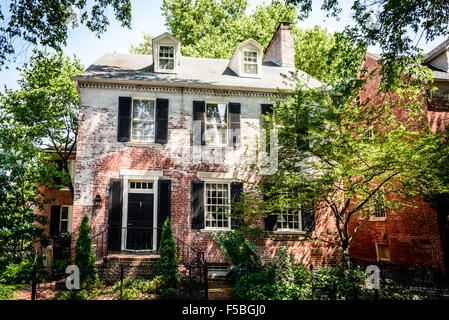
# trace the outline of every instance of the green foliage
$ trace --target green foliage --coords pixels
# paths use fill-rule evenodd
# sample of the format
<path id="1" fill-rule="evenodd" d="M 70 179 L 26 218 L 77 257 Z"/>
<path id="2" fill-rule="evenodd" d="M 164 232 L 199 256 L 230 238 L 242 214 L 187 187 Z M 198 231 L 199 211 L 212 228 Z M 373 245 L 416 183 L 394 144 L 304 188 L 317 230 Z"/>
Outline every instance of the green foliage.
<path id="1" fill-rule="evenodd" d="M 382 52 L 381 66 L 383 75 L 382 82 L 387 83 L 394 81 L 397 73 L 402 71 L 404 76 L 415 77 L 416 68 L 409 68 L 410 61 L 418 66 L 422 57 L 422 51 L 419 47 L 422 40 L 429 42 L 440 36 L 447 36 L 449 32 L 449 19 L 447 13 L 448 7 L 447 3 L 443 4 L 438 0 L 422 1 L 418 0 L 400 1 L 390 1 L 386 0 L 369 2 L 356 0 L 349 4 L 352 14 L 352 21 L 348 23 L 342 33 L 352 40 L 365 42 L 366 46 L 378 46 Z M 295 4 L 299 7 L 300 19 L 306 19 L 312 10 L 312 0 L 287 0 L 288 4 Z M 325 0 L 320 9 L 335 17 L 339 17 L 341 13 L 340 1 L 329 1 Z"/>
<path id="2" fill-rule="evenodd" d="M 262 261 L 260 255 L 257 248 L 254 243 L 248 240 L 245 235 L 243 231 L 237 229 L 237 230 L 225 232 L 226 233 L 212 233 L 211 235 L 212 239 L 216 242 L 219 249 L 223 257 L 230 263 L 235 266 L 249 264 L 256 264 L 256 266 L 262 266 Z"/>
<path id="3" fill-rule="evenodd" d="M 324 300 L 329 299 L 333 300 L 350 299 L 360 299 L 365 293 L 365 283 L 367 275 L 364 271 L 356 268 L 345 268 L 341 266 L 330 268 L 323 268 L 317 269 L 315 274 L 316 278 L 315 285 L 315 298 Z"/>
<path id="4" fill-rule="evenodd" d="M 133 300 L 137 298 L 143 294 L 149 291 L 150 285 L 150 281 L 138 279 L 127 278 L 123 280 L 123 291 L 122 300 Z M 120 281 L 113 285 L 112 291 L 115 295 L 117 299 L 120 299 L 120 291 L 121 285 Z"/>
<path id="5" fill-rule="evenodd" d="M 76 241 L 74 263 L 79 267 L 80 271 L 80 283 L 86 283 L 96 281 L 98 277 L 96 268 L 95 267 L 95 256 L 93 252 L 91 234 L 90 236 L 91 229 L 88 216 L 86 213 L 83 218 L 79 229 L 79 233 L 78 237 Z"/>
<path id="6" fill-rule="evenodd" d="M 0 30 L 0 67 L 7 61 L 14 61 L 17 55 L 15 44 L 19 41 L 23 41 L 24 46 L 29 45 L 49 47 L 56 50 L 59 50 L 66 45 L 69 29 L 75 28 L 82 24 L 99 37 L 106 29 L 109 24 L 109 19 L 108 10 L 112 7 L 116 19 L 124 26 L 130 28 L 131 24 L 131 0 L 97 0 L 88 2 L 84 0 L 55 1 L 47 0 L 39 0 L 31 2 L 27 0 L 11 1 L 0 8 L 0 19 L 1 23 Z"/>
<path id="7" fill-rule="evenodd" d="M 282 246 L 277 249 L 275 265 L 275 280 L 276 284 L 278 284 L 282 286 L 286 286 L 294 281 L 294 276 L 289 250 L 287 246 Z"/>
<path id="8" fill-rule="evenodd" d="M 179 299 L 179 289 L 171 287 L 163 290 L 159 297 L 162 300 L 174 300 Z"/>
<path id="9" fill-rule="evenodd" d="M 148 34 L 144 34 L 143 37 L 143 42 L 140 43 L 136 45 L 131 45 L 129 51 L 129 52 L 134 54 L 151 55 L 152 53 L 152 36 Z"/>
<path id="10" fill-rule="evenodd" d="M 0 284 L 0 301 L 3 300 L 13 300 L 16 296 L 15 291 L 15 287 L 3 285 Z"/>
<path id="11" fill-rule="evenodd" d="M 19 130 L 26 130 L 26 138 L 36 146 L 45 146 L 54 149 L 56 153 L 49 155 L 29 148 L 31 158 L 47 164 L 38 171 L 40 178 L 40 186 L 67 187 L 73 192 L 73 186 L 70 178 L 67 160 L 71 155 L 76 143 L 78 124 L 78 115 L 79 97 L 75 84 L 70 78 L 83 72 L 83 68 L 78 59 L 65 56 L 61 53 L 50 53 L 43 51 L 34 50 L 32 55 L 22 71 L 19 82 L 19 89 L 15 90 L 6 89 L 1 98 L 1 103 L 5 118 L 15 124 L 17 128 L 9 126 L 6 130 L 14 132 L 13 129 Z M 55 165 L 47 160 L 62 160 L 62 171 Z"/>
<path id="12" fill-rule="evenodd" d="M 341 90 L 354 80 L 360 70 L 360 66 L 364 58 L 366 47 L 362 42 L 352 42 L 348 37 L 341 33 L 336 32 L 331 34 L 319 26 L 314 26 L 313 28 L 307 29 L 295 29 L 295 64 L 298 69 L 329 85 L 333 86 L 334 90 Z"/>
<path id="13" fill-rule="evenodd" d="M 176 251 L 176 245 L 173 236 L 171 225 L 169 218 L 167 218 L 162 231 L 159 249 L 159 256 L 158 263 L 157 274 L 163 278 L 164 284 L 164 288 L 179 288 L 180 282 L 179 274 L 178 269 L 178 263 Z"/>
<path id="14" fill-rule="evenodd" d="M 184 0 L 163 0 L 162 9 L 170 33 L 181 41 L 182 45 L 181 51 L 184 56 L 213 58 L 230 59 L 237 45 L 243 41 L 252 38 L 266 47 L 275 31 L 281 21 L 295 21 L 296 12 L 293 6 L 288 6 L 280 1 L 273 1 L 267 5 L 259 5 L 252 13 L 246 14 L 247 1 L 219 0 L 204 0 L 200 1 Z M 130 49 L 133 53 L 150 54 L 151 43 L 149 35 L 144 35 L 144 42 Z"/>
<path id="15" fill-rule="evenodd" d="M 1 272 L 0 277 L 0 283 L 9 284 L 30 284 L 32 280 L 33 260 L 28 258 L 24 258 L 18 263 L 11 262 L 6 266 L 5 270 Z"/>
<path id="16" fill-rule="evenodd" d="M 80 283 L 80 289 L 76 289 L 66 290 L 61 293 L 58 300 L 92 300 L 102 293 L 101 288 L 100 290 L 101 284 L 99 281 L 95 280 L 95 281 Z"/>

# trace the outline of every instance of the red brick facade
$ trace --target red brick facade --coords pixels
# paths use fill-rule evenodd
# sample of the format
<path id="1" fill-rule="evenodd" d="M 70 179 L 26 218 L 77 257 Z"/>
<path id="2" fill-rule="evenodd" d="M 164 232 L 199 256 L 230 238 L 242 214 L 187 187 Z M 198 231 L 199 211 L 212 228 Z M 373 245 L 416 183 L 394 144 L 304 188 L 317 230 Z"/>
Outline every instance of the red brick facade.
<path id="1" fill-rule="evenodd" d="M 375 244 L 388 245 L 390 257 L 390 262 L 407 265 L 425 265 L 445 267 L 443 249 L 442 236 L 439 223 L 438 213 L 436 205 L 418 198 L 413 200 L 408 200 L 412 206 L 394 210 L 388 210 L 384 219 L 368 219 L 362 223 L 350 246 L 350 255 L 354 258 L 373 261 L 379 259 Z M 434 132 L 442 130 L 449 119 L 449 101 L 441 99 L 433 99 L 429 107 L 423 102 L 423 111 Z M 375 99 L 379 79 L 376 78 L 367 82 L 367 89 L 366 96 Z M 370 55 L 366 55 L 366 65 L 369 70 L 378 67 L 377 59 Z M 442 119 L 446 119 L 445 124 Z"/>

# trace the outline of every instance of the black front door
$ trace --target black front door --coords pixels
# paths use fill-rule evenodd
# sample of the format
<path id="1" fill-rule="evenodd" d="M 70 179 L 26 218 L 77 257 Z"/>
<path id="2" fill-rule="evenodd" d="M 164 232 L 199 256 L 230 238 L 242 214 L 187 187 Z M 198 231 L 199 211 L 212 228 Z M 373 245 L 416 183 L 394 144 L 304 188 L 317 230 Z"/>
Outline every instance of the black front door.
<path id="1" fill-rule="evenodd" d="M 154 194 L 148 194 L 130 193 L 128 196 L 128 210 L 127 233 L 127 240 L 126 249 L 135 250 L 152 250 L 153 240 L 153 218 Z"/>

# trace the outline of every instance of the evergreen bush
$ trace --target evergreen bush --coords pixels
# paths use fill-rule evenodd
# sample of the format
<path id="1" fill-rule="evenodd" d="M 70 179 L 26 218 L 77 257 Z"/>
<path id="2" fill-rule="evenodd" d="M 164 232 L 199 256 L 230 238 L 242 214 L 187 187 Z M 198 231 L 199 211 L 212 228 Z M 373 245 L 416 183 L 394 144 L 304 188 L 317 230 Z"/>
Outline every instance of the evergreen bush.
<path id="1" fill-rule="evenodd" d="M 95 267 L 95 257 L 92 246 L 92 239 L 90 235 L 91 231 L 88 215 L 86 213 L 82 220 L 81 225 L 79 229 L 79 233 L 78 237 L 76 241 L 74 263 L 79 267 L 80 271 L 80 282 L 82 283 L 87 282 L 92 283 L 98 280 L 97 271 Z"/>
<path id="2" fill-rule="evenodd" d="M 162 277 L 164 283 L 163 286 L 165 288 L 172 288 L 179 289 L 180 281 L 178 269 L 178 263 L 176 251 L 176 247 L 169 218 L 167 218 L 162 231 L 159 249 L 159 256 L 158 262 L 157 275 Z"/>

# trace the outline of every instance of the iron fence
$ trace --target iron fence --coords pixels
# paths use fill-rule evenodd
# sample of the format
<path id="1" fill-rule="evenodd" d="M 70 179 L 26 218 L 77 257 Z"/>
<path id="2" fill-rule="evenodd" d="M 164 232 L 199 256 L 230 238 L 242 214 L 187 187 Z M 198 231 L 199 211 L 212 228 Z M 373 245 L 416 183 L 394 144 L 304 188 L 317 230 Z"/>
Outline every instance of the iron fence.
<path id="1" fill-rule="evenodd" d="M 159 297 L 156 292 L 149 287 L 149 281 L 155 278 L 160 268 L 173 270 L 177 270 L 180 278 L 180 284 L 178 294 L 171 298 L 190 300 L 199 300 L 208 299 L 208 291 L 207 264 L 204 258 L 204 254 L 200 252 L 194 259 L 188 263 L 179 265 L 158 266 L 156 262 L 128 261 L 122 261 L 115 263 L 102 263 L 96 266 L 96 272 L 98 279 L 94 286 L 89 288 L 85 298 L 99 300 L 121 300 L 130 299 L 135 300 L 158 299 Z M 64 277 L 52 281 L 48 276 L 51 272 L 52 266 L 39 265 L 35 263 L 33 268 L 32 279 L 31 300 L 54 300 L 61 299 L 65 292 L 71 291 L 66 287 L 66 278 Z M 81 266 L 77 266 L 80 270 L 80 275 L 83 274 L 85 268 Z M 81 286 L 80 291 L 84 288 Z"/>

